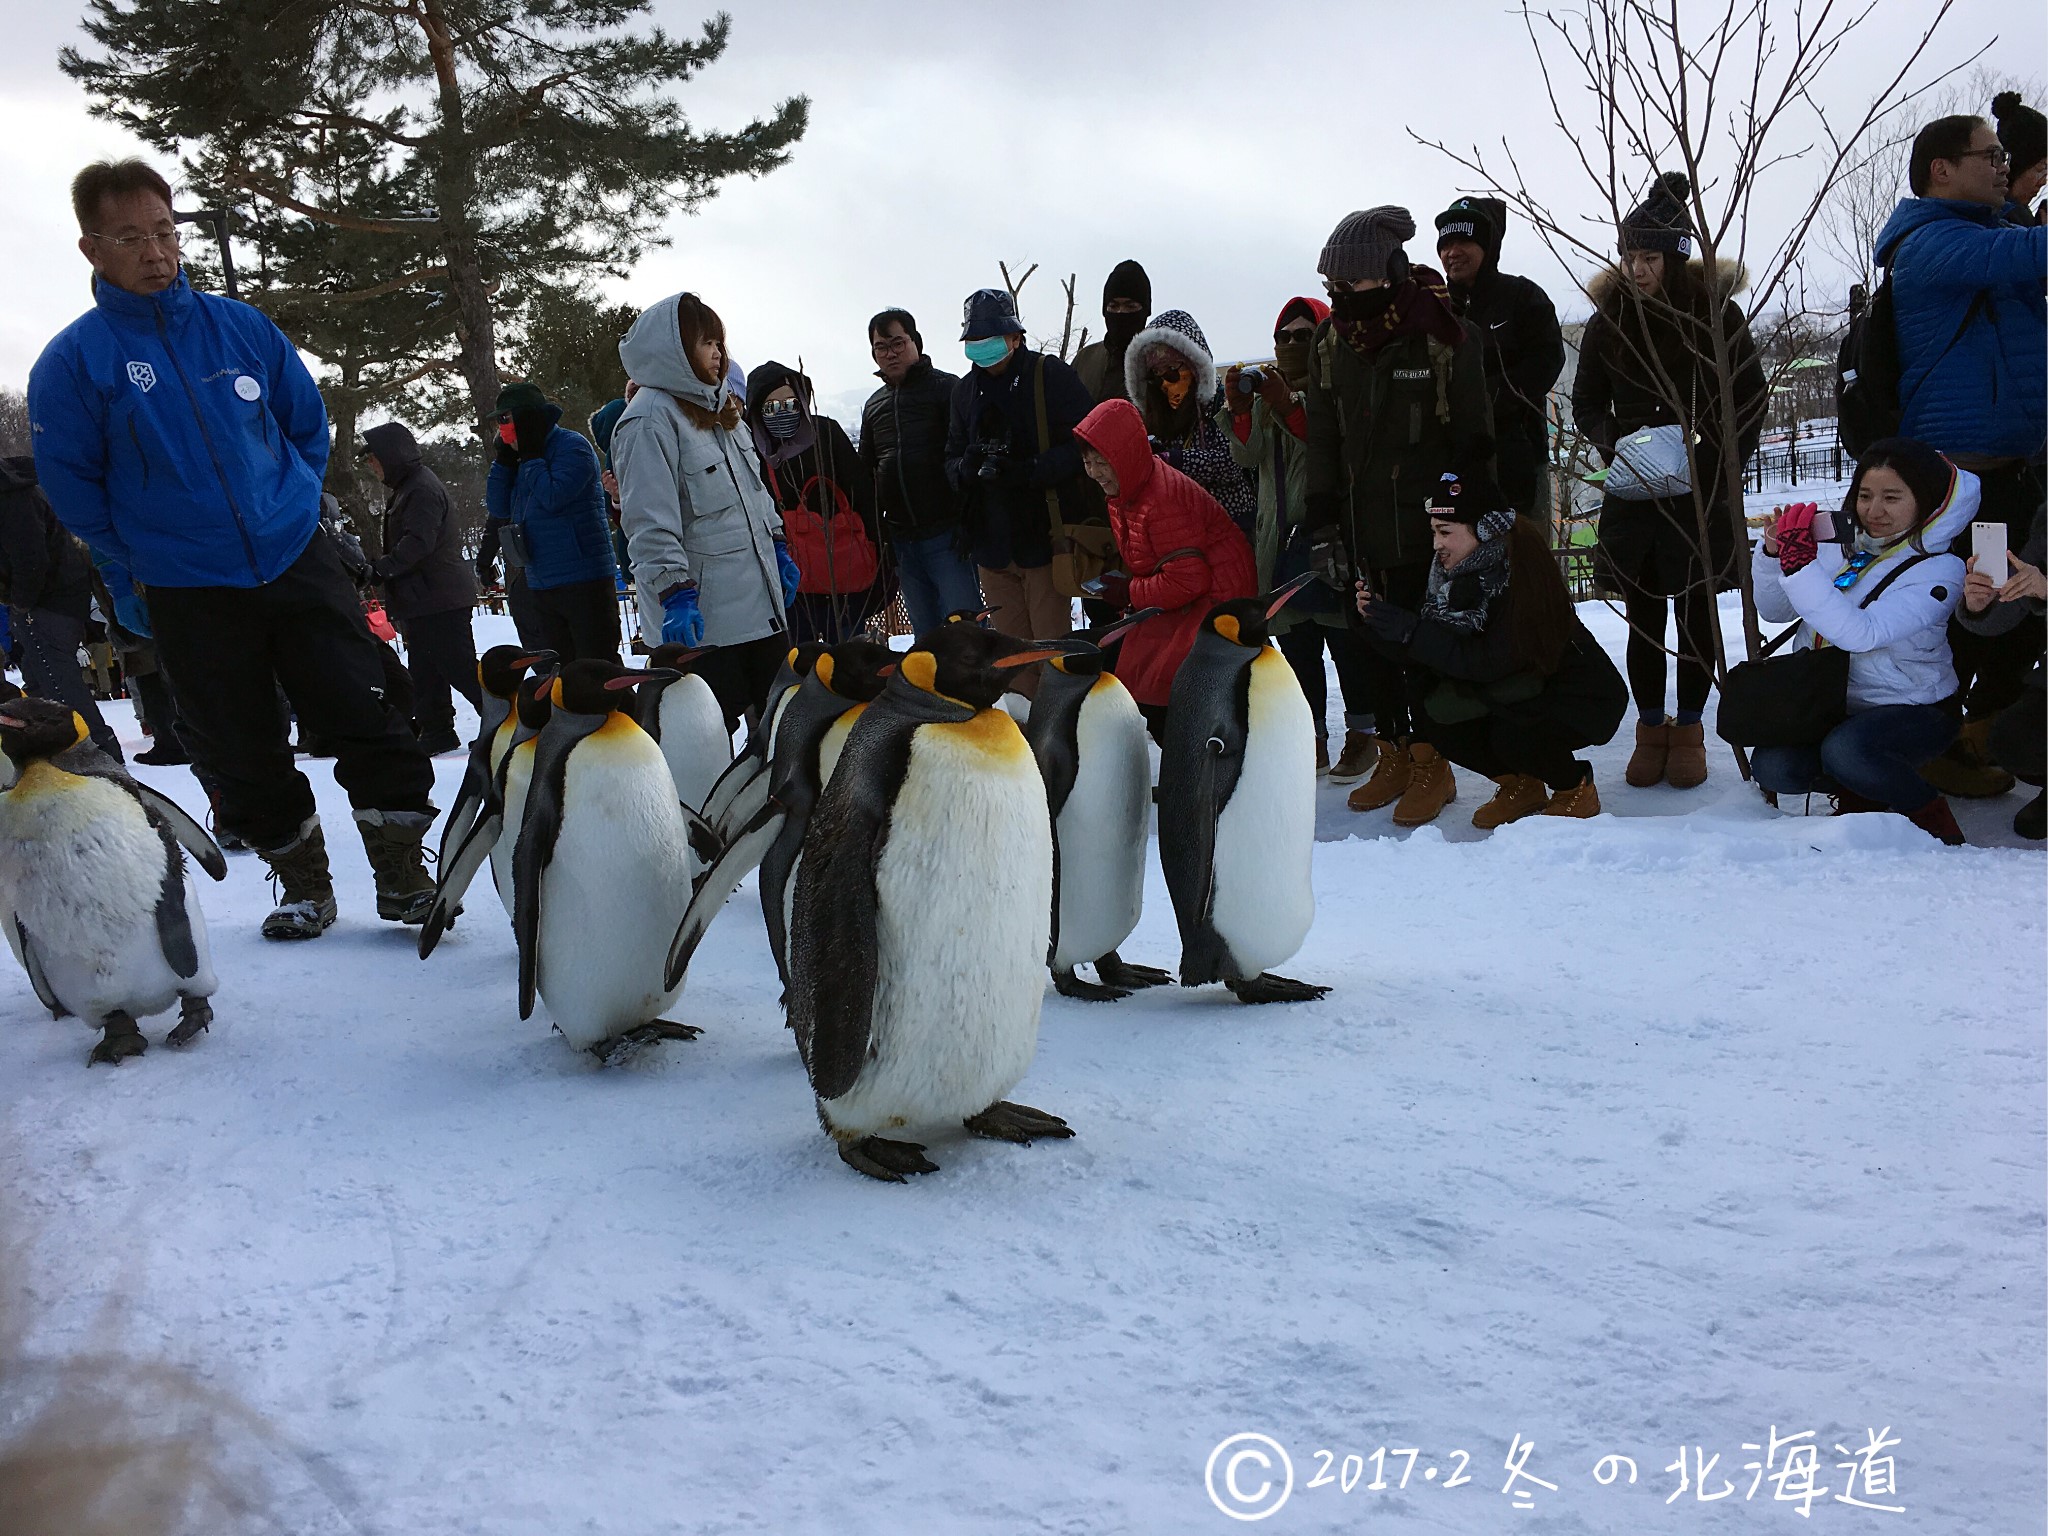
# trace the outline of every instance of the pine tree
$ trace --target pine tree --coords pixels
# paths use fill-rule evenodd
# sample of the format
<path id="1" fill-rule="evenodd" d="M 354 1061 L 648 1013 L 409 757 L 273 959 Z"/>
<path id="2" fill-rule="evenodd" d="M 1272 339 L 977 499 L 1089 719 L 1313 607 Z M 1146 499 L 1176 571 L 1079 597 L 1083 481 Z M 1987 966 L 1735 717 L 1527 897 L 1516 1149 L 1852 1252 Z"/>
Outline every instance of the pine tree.
<path id="1" fill-rule="evenodd" d="M 652 0 L 312 0 L 286 7 L 270 0 L 92 0 L 84 27 L 98 52 L 64 48 L 59 64 L 94 96 L 93 110 L 185 161 L 188 180 L 234 194 L 272 280 L 255 286 L 295 293 L 293 314 L 304 331 L 358 329 L 361 373 L 454 362 L 472 421 L 487 423 L 499 388 L 499 316 L 545 285 L 585 288 L 601 274 L 624 276 L 674 211 L 693 209 L 730 176 L 760 176 L 784 162 L 806 126 L 808 101 L 795 96 L 733 134 L 693 128 L 675 92 L 726 49 L 731 19 L 720 12 L 690 41 L 645 28 Z M 413 305 L 425 326 L 408 344 L 404 313 Z M 337 281 L 351 272 L 366 280 L 350 289 Z"/>

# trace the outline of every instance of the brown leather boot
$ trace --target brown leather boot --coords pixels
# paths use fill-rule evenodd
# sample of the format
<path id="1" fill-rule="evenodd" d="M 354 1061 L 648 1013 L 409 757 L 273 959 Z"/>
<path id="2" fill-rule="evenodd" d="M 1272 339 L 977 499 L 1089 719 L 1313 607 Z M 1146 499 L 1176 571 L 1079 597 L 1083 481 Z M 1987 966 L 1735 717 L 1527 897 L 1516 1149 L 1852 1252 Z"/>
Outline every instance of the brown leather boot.
<path id="1" fill-rule="evenodd" d="M 1945 795 L 1968 799 L 1997 798 L 2011 790 L 2016 781 L 2009 771 L 1991 762 L 1984 748 L 1993 719 L 1989 716 L 1966 722 L 1955 741 L 1947 751 L 1919 769 L 1921 776 Z"/>
<path id="2" fill-rule="evenodd" d="M 1318 737 L 1316 743 L 1315 771 L 1319 777 L 1327 774 L 1330 768 L 1330 762 L 1327 737 Z"/>
<path id="3" fill-rule="evenodd" d="M 1669 724 L 1669 748 L 1665 771 L 1665 782 L 1675 788 L 1690 789 L 1706 782 L 1708 771 L 1703 722 L 1696 722 L 1686 725 Z"/>
<path id="4" fill-rule="evenodd" d="M 1370 776 L 1350 792 L 1346 804 L 1353 812 L 1369 812 L 1393 803 L 1403 795 L 1411 782 L 1410 750 L 1396 743 L 1381 741 L 1376 763 Z"/>
<path id="5" fill-rule="evenodd" d="M 1908 817 L 1911 822 L 1943 843 L 1952 846 L 1964 846 L 1966 840 L 1946 799 L 1938 794 L 1929 804 Z"/>
<path id="6" fill-rule="evenodd" d="M 1343 747 L 1329 773 L 1331 781 L 1337 783 L 1353 783 L 1365 778 L 1374 768 L 1380 752 L 1380 742 L 1371 732 L 1347 730 Z"/>
<path id="7" fill-rule="evenodd" d="M 1427 743 L 1417 742 L 1409 747 L 1410 769 L 1408 786 L 1401 796 L 1393 817 L 1394 824 L 1407 829 L 1433 822 L 1446 805 L 1456 799 L 1455 781 L 1451 765 Z"/>
<path id="8" fill-rule="evenodd" d="M 1496 778 L 1497 791 L 1491 799 L 1474 812 L 1470 823 L 1476 828 L 1488 830 L 1508 824 L 1543 810 L 1548 801 L 1549 793 L 1542 781 L 1534 776 L 1523 774 L 1508 774 Z"/>
<path id="9" fill-rule="evenodd" d="M 1542 815 L 1589 819 L 1601 814 L 1601 805 L 1593 775 L 1589 769 L 1580 784 L 1572 789 L 1559 791 L 1552 795 Z"/>
<path id="10" fill-rule="evenodd" d="M 1625 770 L 1625 782 L 1634 787 L 1650 787 L 1662 782 L 1665 777 L 1670 749 L 1671 727 L 1668 723 L 1649 725 L 1639 720 L 1636 729 L 1636 746 Z"/>

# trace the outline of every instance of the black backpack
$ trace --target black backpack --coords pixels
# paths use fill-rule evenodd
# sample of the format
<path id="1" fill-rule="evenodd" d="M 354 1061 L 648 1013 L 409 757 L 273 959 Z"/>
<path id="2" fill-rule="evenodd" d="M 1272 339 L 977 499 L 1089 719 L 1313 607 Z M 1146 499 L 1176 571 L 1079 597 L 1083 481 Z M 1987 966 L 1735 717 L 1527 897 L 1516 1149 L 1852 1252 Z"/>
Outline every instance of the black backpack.
<path id="1" fill-rule="evenodd" d="M 1859 458 L 1873 442 L 1898 435 L 1902 414 L 1900 387 L 1902 367 L 1898 344 L 1891 271 L 1888 266 L 1876 292 L 1860 307 L 1852 289 L 1850 323 L 1837 356 L 1837 406 L 1838 438 L 1845 453 Z M 1954 334 L 1934 361 L 1937 366 L 1991 302 L 1990 289 L 1978 290 Z"/>

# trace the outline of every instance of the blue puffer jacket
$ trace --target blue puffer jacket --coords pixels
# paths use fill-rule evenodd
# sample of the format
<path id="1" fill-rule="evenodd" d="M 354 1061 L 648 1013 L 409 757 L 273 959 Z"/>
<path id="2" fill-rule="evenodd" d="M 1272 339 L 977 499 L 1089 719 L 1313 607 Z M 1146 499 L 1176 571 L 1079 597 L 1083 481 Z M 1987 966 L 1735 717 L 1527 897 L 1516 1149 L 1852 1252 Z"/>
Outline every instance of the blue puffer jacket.
<path id="1" fill-rule="evenodd" d="M 539 591 L 592 580 L 616 581 L 616 567 L 607 518 L 607 498 L 600 481 L 598 455 L 587 439 L 556 424 L 549 433 L 543 453 L 512 466 L 494 462 L 488 474 L 485 496 L 491 522 L 518 524 L 524 531 L 528 558 L 524 570 L 528 586 Z M 559 423 L 560 408 L 549 406 L 553 421 Z"/>
<path id="2" fill-rule="evenodd" d="M 1891 270 L 1901 363 L 1901 436 L 1922 440 L 1948 454 L 2038 457 L 2048 436 L 2048 300 L 2044 300 L 2044 276 L 2048 276 L 2048 227 L 2012 227 L 1995 208 L 1959 200 L 1913 197 L 1901 201 L 1876 241 L 1875 261 Z M 1982 292 L 1984 306 L 1965 328 L 1964 318 Z"/>
<path id="3" fill-rule="evenodd" d="M 38 476 L 60 521 L 89 546 L 120 558 L 139 582 L 165 587 L 257 586 L 277 578 L 301 555 L 318 525 L 320 488 L 329 453 L 327 420 L 319 391 L 291 343 L 270 319 L 248 304 L 192 290 L 182 272 L 171 288 L 147 298 L 97 281 L 94 308 L 50 341 L 29 374 L 28 404 Z"/>

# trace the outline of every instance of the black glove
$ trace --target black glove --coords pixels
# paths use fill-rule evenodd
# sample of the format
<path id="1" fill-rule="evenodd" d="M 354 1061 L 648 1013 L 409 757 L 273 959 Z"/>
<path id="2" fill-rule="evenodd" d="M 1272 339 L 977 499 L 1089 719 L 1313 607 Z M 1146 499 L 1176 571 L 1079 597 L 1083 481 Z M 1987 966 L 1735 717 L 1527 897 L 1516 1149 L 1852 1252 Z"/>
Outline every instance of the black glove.
<path id="1" fill-rule="evenodd" d="M 513 423 L 517 441 L 517 459 L 521 461 L 541 457 L 554 425 L 547 411 L 522 411 L 514 414 Z"/>
<path id="2" fill-rule="evenodd" d="M 515 470 L 520 460 L 519 451 L 512 445 L 505 442 L 501 438 L 495 440 L 494 455 L 495 462 Z"/>
<path id="3" fill-rule="evenodd" d="M 996 478 L 1000 484 L 1008 486 L 1023 486 L 1031 483 L 1035 462 L 1033 458 L 1005 454 L 990 460 L 997 468 Z"/>
<path id="4" fill-rule="evenodd" d="M 1334 523 L 1316 527 L 1310 534 L 1309 567 L 1320 580 L 1341 594 L 1349 593 L 1351 587 L 1349 559 L 1338 528 Z"/>
<path id="5" fill-rule="evenodd" d="M 985 455 L 983 447 L 978 443 L 970 443 L 963 453 L 959 462 L 959 477 L 964 482 L 970 482 L 978 477 Z"/>
<path id="6" fill-rule="evenodd" d="M 497 583 L 497 561 L 479 555 L 474 563 L 475 574 L 480 584 L 487 586 Z"/>
<path id="7" fill-rule="evenodd" d="M 1365 626 L 1378 638 L 1391 645 L 1404 646 L 1408 644 L 1418 624 L 1416 616 L 1374 595 L 1369 601 L 1362 616 Z"/>

